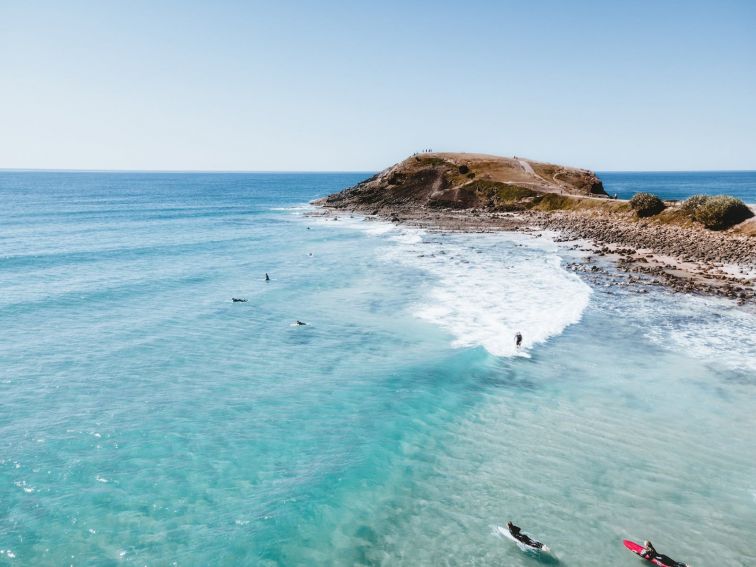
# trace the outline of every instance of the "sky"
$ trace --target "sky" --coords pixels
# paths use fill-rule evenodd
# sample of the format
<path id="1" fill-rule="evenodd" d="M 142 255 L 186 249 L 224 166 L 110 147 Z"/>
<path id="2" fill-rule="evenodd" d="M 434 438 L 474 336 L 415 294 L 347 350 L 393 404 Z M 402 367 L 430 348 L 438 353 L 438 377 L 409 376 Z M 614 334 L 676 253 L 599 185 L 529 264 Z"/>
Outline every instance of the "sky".
<path id="1" fill-rule="evenodd" d="M 602 171 L 756 169 L 756 2 L 719 0 L 710 2 L 651 0 L 617 1 L 326 1 L 66 1 L 0 0 L 0 168 L 267 171 L 377 171 L 421 149 L 515 155 Z"/>

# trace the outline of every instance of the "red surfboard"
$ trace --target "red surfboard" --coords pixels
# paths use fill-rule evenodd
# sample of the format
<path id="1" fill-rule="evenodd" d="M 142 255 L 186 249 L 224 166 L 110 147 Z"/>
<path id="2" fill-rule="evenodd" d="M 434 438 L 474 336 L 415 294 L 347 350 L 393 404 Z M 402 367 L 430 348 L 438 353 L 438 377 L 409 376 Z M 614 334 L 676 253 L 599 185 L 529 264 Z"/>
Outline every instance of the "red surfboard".
<path id="1" fill-rule="evenodd" d="M 627 549 L 640 556 L 640 555 L 644 548 L 643 546 L 629 540 L 623 540 L 623 543 Z M 651 563 L 660 567 L 669 567 L 669 566 L 657 559 L 649 559 L 642 557 L 645 560 Z"/>

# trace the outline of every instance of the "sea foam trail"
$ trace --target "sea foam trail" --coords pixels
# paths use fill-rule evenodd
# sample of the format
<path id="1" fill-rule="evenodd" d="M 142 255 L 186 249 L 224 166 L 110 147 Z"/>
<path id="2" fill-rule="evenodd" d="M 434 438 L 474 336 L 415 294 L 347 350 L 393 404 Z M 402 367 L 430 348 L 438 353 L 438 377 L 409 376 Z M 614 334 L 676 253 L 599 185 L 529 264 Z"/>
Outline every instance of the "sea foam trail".
<path id="1" fill-rule="evenodd" d="M 454 338 L 452 344 L 456 347 L 482 347 L 495 356 L 526 356 L 533 347 L 563 332 L 566 327 L 579 321 L 589 301 L 591 290 L 589 286 L 563 268 L 555 244 L 548 239 L 509 233 L 481 234 L 470 235 L 433 233 L 355 217 L 342 217 L 339 221 L 321 220 L 329 226 L 359 229 L 373 236 L 385 238 L 394 244 L 385 251 L 384 260 L 422 269 L 430 275 L 426 299 L 414 307 L 413 315 L 446 329 Z M 515 346 L 515 335 L 518 331 L 524 336 L 520 349 Z"/>

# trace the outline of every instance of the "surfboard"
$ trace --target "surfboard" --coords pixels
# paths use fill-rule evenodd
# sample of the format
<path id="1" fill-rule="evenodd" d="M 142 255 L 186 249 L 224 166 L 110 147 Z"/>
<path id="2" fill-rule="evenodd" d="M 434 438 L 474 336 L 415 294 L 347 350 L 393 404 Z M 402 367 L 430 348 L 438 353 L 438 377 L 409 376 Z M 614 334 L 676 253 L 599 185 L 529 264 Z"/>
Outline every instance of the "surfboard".
<path id="1" fill-rule="evenodd" d="M 545 545 L 540 548 L 531 546 L 524 543 L 515 538 L 509 531 L 506 527 L 498 526 L 496 528 L 499 534 L 517 544 L 523 551 L 540 552 L 544 552 L 549 553 L 550 549 Z"/>

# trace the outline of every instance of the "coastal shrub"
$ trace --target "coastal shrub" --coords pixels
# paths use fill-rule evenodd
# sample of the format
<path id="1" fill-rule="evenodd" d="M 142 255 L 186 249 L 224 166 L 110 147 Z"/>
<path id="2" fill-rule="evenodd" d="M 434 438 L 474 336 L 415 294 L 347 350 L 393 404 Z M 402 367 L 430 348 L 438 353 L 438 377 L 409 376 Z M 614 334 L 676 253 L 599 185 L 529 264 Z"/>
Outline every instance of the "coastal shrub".
<path id="1" fill-rule="evenodd" d="M 515 185 L 508 185 L 504 184 L 496 190 L 496 195 L 500 201 L 516 201 L 537 195 L 536 192 L 528 188 Z"/>
<path id="2" fill-rule="evenodd" d="M 662 200 L 658 196 L 648 193 L 643 192 L 637 193 L 630 199 L 630 205 L 639 217 L 649 217 L 658 214 L 664 210 L 665 206 Z"/>
<path id="3" fill-rule="evenodd" d="M 468 165 L 463 164 L 459 166 L 458 170 L 460 174 L 464 175 L 470 172 Z"/>
<path id="4" fill-rule="evenodd" d="M 683 201 L 680 207 L 683 212 L 691 217 L 694 217 L 696 210 L 707 201 L 710 197 L 706 195 L 698 194 L 690 197 Z"/>
<path id="5" fill-rule="evenodd" d="M 515 201 L 534 196 L 538 193 L 525 187 L 490 180 L 480 179 L 471 182 L 465 186 L 480 194 L 490 198 L 495 198 L 499 201 Z"/>
<path id="6" fill-rule="evenodd" d="M 568 209 L 575 204 L 575 200 L 565 196 L 553 193 L 545 193 L 535 198 L 534 200 L 537 209 L 545 211 L 550 211 Z"/>
<path id="7" fill-rule="evenodd" d="M 706 198 L 701 204 L 696 207 L 693 213 L 693 218 L 709 229 L 720 230 L 728 228 L 745 220 L 755 215 L 741 200 L 730 196 L 721 195 Z"/>

